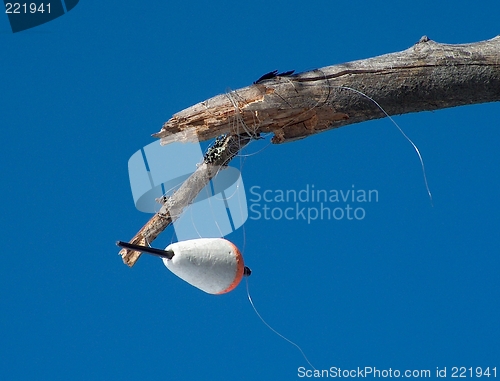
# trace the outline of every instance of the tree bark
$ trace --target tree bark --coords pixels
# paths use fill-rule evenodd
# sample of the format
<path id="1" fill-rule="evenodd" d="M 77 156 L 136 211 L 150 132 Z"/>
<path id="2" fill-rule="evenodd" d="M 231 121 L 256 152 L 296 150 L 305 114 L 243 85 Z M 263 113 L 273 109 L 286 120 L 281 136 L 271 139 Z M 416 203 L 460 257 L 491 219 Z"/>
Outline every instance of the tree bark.
<path id="1" fill-rule="evenodd" d="M 163 145 L 175 141 L 204 141 L 228 133 L 227 141 L 222 150 L 223 155 L 210 165 L 203 163 L 196 171 L 166 203 L 174 202 L 179 214 L 196 196 L 194 190 L 200 191 L 216 173 L 212 166 L 226 165 L 242 142 L 263 133 L 275 133 L 271 141 L 278 144 L 291 141 L 331 129 L 386 116 L 377 103 L 390 115 L 433 110 L 470 104 L 500 101 L 500 35 L 490 40 L 469 44 L 450 45 L 437 43 L 424 36 L 415 45 L 404 51 L 327 67 L 293 75 L 277 76 L 257 82 L 247 87 L 214 97 L 190 107 L 176 114 L 162 126 L 162 130 L 152 136 L 160 138 Z M 165 204 L 160 211 L 148 222 L 130 242 L 143 245 L 151 242 L 173 221 Z M 132 267 L 141 253 L 124 249 L 120 251 L 125 263 Z M 191 189 L 189 197 L 182 193 L 181 189 Z"/>

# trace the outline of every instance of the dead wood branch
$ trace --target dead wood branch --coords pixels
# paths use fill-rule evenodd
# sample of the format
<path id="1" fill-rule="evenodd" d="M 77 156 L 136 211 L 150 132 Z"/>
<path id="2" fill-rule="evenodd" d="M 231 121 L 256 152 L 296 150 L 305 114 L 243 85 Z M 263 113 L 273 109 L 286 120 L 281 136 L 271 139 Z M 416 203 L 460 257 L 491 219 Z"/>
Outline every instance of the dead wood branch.
<path id="1" fill-rule="evenodd" d="M 390 115 L 432 110 L 470 104 L 500 101 L 500 35 L 488 41 L 467 44 L 453 45 L 436 43 L 424 36 L 417 44 L 404 51 L 323 68 L 295 75 L 277 76 L 229 93 L 217 96 L 188 108 L 174 115 L 154 136 L 160 138 L 163 145 L 175 141 L 203 141 L 228 133 L 224 144 L 223 155 L 210 164 L 204 162 L 197 169 L 173 195 L 165 200 L 161 209 L 136 235 L 130 242 L 142 245 L 150 243 L 172 222 L 178 217 L 216 173 L 219 167 L 226 164 L 254 134 L 274 132 L 273 143 L 282 143 L 346 125 L 384 117 L 384 113 L 373 103 L 355 91 L 359 91 L 376 100 Z M 139 252 L 123 249 L 120 252 L 126 265 L 133 266 L 140 256 Z"/>
<path id="2" fill-rule="evenodd" d="M 163 231 L 180 216 L 185 208 L 190 205 L 197 196 L 208 183 L 217 173 L 224 166 L 238 153 L 240 149 L 250 141 L 251 137 L 246 135 L 238 136 L 234 135 L 230 136 L 228 135 L 221 142 L 218 154 L 210 157 L 206 156 L 204 162 L 200 164 L 196 170 L 181 186 L 181 187 L 170 196 L 160 200 L 163 204 L 159 211 L 148 221 L 130 241 L 130 243 L 146 246 L 155 240 L 159 234 Z M 125 264 L 132 267 L 139 258 L 141 254 L 140 252 L 124 248 L 119 252 Z"/>
<path id="3" fill-rule="evenodd" d="M 334 128 L 378 118 L 385 116 L 375 104 L 357 93 L 346 89 L 351 88 L 362 92 L 374 99 L 391 115 L 433 110 L 469 104 L 500 101 L 500 35 L 488 41 L 467 44 L 453 45 L 436 43 L 424 36 L 417 44 L 404 51 L 323 68 L 290 76 L 277 77 L 222 95 L 217 96 L 188 108 L 174 115 L 154 136 L 162 139 L 162 145 L 172 141 L 172 135 L 184 130 L 186 140 L 203 141 L 225 133 L 235 133 L 233 119 L 237 114 L 247 126 L 258 132 L 274 132 L 273 143 L 280 143 L 302 138 Z M 186 133 L 187 129 L 194 127 L 194 133 Z"/>

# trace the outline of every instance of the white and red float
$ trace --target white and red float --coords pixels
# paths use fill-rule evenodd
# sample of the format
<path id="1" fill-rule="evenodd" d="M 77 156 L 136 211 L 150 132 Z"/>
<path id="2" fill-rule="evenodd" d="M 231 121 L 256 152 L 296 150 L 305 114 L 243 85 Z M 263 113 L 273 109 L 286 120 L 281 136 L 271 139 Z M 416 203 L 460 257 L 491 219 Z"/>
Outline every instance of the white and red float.
<path id="1" fill-rule="evenodd" d="M 223 294 L 231 291 L 238 285 L 243 277 L 251 275 L 251 270 L 245 266 L 242 255 L 236 246 L 228 240 L 221 238 L 201 238 L 190 240 L 182 241 L 171 244 L 164 250 L 117 241 L 118 246 L 143 252 L 161 257 L 166 267 L 173 273 L 188 283 L 201 290 L 210 294 Z"/>

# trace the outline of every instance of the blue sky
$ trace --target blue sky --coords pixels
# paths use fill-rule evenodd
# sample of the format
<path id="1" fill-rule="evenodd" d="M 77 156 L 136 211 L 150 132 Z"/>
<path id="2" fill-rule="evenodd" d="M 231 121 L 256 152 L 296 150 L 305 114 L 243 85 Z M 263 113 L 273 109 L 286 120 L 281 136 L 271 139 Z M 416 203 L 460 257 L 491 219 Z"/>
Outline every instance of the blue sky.
<path id="1" fill-rule="evenodd" d="M 134 209 L 126 165 L 131 154 L 154 140 L 150 137 L 174 113 L 217 94 L 249 85 L 264 73 L 275 69 L 300 71 L 407 49 L 424 34 L 441 43 L 465 43 L 488 39 L 498 34 L 499 1 L 485 1 L 473 7 L 466 1 L 448 1 L 405 5 L 401 2 L 274 2 L 270 1 L 155 4 L 109 1 L 103 3 L 82 0 L 70 13 L 36 28 L 12 35 L 6 15 L 0 20 L 1 74 L 0 111 L 4 144 L 0 164 L 3 181 L 0 219 L 3 251 L 0 269 L 1 313 L 0 378 L 8 380 L 111 380 L 226 380 L 296 380 L 298 367 L 307 365 L 298 350 L 269 331 L 250 308 L 243 283 L 229 295 L 207 295 L 176 278 L 155 258 L 145 256 L 131 269 L 122 264 L 114 241 L 130 239 L 150 216 Z M 241 230 L 228 237 L 243 249 L 246 262 L 251 268 L 250 291 L 260 313 L 275 329 L 300 345 L 316 368 L 431 369 L 447 367 L 449 378 L 453 366 L 500 368 L 499 199 L 499 103 L 492 103 L 396 117 L 397 122 L 421 149 L 435 203 L 431 206 L 424 186 L 420 164 L 412 147 L 387 119 L 354 125 L 281 146 L 269 146 L 260 152 L 233 162 L 241 171 L 248 197 L 252 186 L 271 191 L 312 187 L 330 190 L 377 189 L 378 201 L 361 205 L 367 214 L 363 220 L 318 221 L 249 219 Z M 173 233 L 167 229 L 155 246 L 170 243 Z M 258 152 L 269 141 L 250 147 L 248 153 Z"/>

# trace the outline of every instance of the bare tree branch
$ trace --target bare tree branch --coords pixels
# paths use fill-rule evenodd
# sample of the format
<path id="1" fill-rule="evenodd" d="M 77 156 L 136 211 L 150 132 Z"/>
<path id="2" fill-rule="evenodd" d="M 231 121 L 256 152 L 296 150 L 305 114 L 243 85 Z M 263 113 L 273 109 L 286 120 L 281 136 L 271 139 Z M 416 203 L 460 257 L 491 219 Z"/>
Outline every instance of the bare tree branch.
<path id="1" fill-rule="evenodd" d="M 251 137 L 245 135 L 241 136 L 235 135 L 229 135 L 221 139 L 219 149 L 215 155 L 206 155 L 203 163 L 200 164 L 196 170 L 181 186 L 172 196 L 157 200 L 163 204 L 160 209 L 139 231 L 130 242 L 131 243 L 143 246 L 147 245 L 155 240 L 159 234 L 163 231 L 181 215 L 183 210 L 192 203 L 197 196 L 208 183 L 239 151 L 243 147 L 250 141 Z M 119 251 L 125 264 L 132 267 L 139 258 L 141 254 L 140 252 L 125 248 Z"/>
<path id="2" fill-rule="evenodd" d="M 153 135 L 161 139 L 162 145 L 175 141 L 204 141 L 227 133 L 221 151 L 222 155 L 212 162 L 204 162 L 198 168 L 172 196 L 165 199 L 161 209 L 136 235 L 130 242 L 142 245 L 150 243 L 172 222 L 176 219 L 217 172 L 221 165 L 226 165 L 237 153 L 239 148 L 260 133 L 274 132 L 273 143 L 288 142 L 331 129 L 351 124 L 384 117 L 384 113 L 373 103 L 359 93 L 363 93 L 375 100 L 391 115 L 433 110 L 469 104 L 500 101 L 500 35 L 488 41 L 467 44 L 453 45 L 436 43 L 423 36 L 417 44 L 404 51 L 338 65 L 331 66 L 295 75 L 270 73 L 253 85 L 211 98 L 179 112 L 163 125 L 161 131 Z M 133 266 L 141 254 L 123 248 L 120 252 L 126 265 Z"/>
<path id="3" fill-rule="evenodd" d="M 233 119 L 237 114 L 246 125 L 258 132 L 271 132 L 275 134 L 273 142 L 280 143 L 309 136 L 326 130 L 385 116 L 376 105 L 346 87 L 360 91 L 377 101 L 390 115 L 433 110 L 469 104 L 500 101 L 500 36 L 487 41 L 469 44 L 453 45 L 436 43 L 424 36 L 417 44 L 404 51 L 338 65 L 331 66 L 291 76 L 277 77 L 222 95 L 217 96 L 188 108 L 174 115 L 154 136 L 162 139 L 162 143 L 166 144 L 172 141 L 172 135 L 182 131 L 186 132 L 185 140 L 203 141 L 225 133 L 235 133 Z M 194 127 L 195 133 L 188 133 L 186 129 Z"/>

